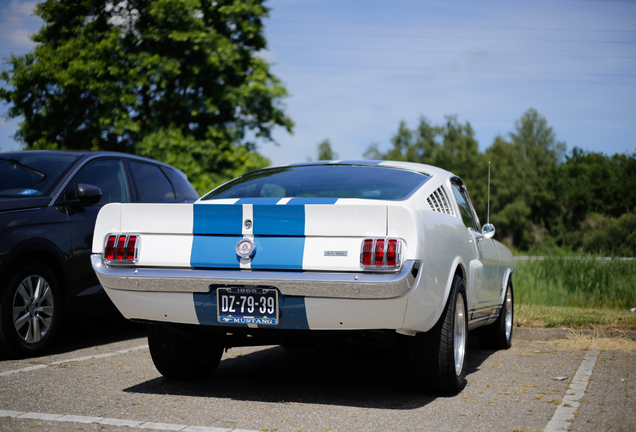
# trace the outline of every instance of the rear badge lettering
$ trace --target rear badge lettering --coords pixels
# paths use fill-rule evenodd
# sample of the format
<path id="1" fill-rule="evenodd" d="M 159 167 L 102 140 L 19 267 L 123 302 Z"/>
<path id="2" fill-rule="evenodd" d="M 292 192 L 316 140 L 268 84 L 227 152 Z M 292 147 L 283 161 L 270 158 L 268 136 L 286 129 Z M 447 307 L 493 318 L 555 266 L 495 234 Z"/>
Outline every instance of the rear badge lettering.
<path id="1" fill-rule="evenodd" d="M 348 251 L 324 251 L 324 256 L 348 256 Z"/>

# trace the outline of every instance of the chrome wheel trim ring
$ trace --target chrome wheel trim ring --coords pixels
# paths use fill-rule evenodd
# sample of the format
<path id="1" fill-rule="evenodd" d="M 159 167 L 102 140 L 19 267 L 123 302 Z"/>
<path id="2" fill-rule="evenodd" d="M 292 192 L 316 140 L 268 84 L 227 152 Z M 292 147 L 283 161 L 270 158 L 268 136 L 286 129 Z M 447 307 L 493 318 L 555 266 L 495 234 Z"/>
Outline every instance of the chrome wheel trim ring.
<path id="1" fill-rule="evenodd" d="M 42 276 L 36 275 L 29 275 L 19 284 L 14 296 L 12 308 L 14 327 L 20 339 L 29 344 L 34 344 L 40 342 L 46 335 L 50 328 L 54 312 L 54 304 L 53 293 L 49 284 Z"/>
<path id="2" fill-rule="evenodd" d="M 457 297 L 455 306 L 454 333 L 454 349 L 455 367 L 456 375 L 460 376 L 463 368 L 466 349 L 466 340 L 467 336 L 466 327 L 466 319 L 464 307 L 464 301 L 463 294 L 459 293 Z"/>
<path id="3" fill-rule="evenodd" d="M 513 323 L 513 313 L 512 294 L 510 288 L 508 288 L 506 294 L 505 304 L 506 308 L 505 321 L 505 334 L 507 341 L 511 338 Z"/>

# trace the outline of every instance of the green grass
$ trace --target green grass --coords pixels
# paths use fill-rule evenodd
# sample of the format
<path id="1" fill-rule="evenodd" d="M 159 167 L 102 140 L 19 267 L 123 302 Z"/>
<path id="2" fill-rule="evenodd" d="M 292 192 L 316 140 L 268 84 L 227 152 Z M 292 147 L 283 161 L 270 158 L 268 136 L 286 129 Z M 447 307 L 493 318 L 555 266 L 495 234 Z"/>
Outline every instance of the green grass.
<path id="1" fill-rule="evenodd" d="M 515 325 L 523 327 L 583 329 L 601 330 L 636 331 L 636 314 L 625 310 L 586 308 L 563 306 L 530 305 L 516 302 L 514 319 Z"/>
<path id="2" fill-rule="evenodd" d="M 514 277 L 515 299 L 515 321 L 517 325 L 528 327 L 536 327 L 609 330 L 636 330 L 636 313 L 630 313 L 629 309 L 636 307 L 636 261 L 598 260 L 594 257 L 582 260 L 569 257 L 556 257 L 551 259 L 528 261 L 517 261 L 517 269 Z"/>
<path id="3" fill-rule="evenodd" d="M 583 308 L 626 310 L 636 307 L 636 261 L 599 261 L 593 257 L 581 260 L 568 257 L 559 257 L 538 261 L 517 261 L 517 269 L 514 277 L 515 299 L 516 304 L 540 306 L 565 306 Z"/>

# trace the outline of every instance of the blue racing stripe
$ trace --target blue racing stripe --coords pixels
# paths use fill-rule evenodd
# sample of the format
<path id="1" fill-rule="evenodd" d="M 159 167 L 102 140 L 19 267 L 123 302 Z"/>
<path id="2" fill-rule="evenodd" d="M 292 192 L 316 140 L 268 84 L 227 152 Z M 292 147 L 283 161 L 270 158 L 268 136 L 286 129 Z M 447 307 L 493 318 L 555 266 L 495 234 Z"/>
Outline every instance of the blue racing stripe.
<path id="1" fill-rule="evenodd" d="M 338 198 L 313 198 L 297 197 L 292 199 L 286 204 L 287 206 L 294 205 L 321 205 L 319 204 L 326 205 L 331 205 L 335 204 L 338 200 Z"/>
<path id="2" fill-rule="evenodd" d="M 193 233 L 196 239 L 196 234 L 210 234 L 225 235 L 232 234 L 236 235 L 242 233 L 243 213 L 242 206 L 221 204 L 217 205 L 209 204 L 193 204 Z"/>
<path id="3" fill-rule="evenodd" d="M 292 198 L 284 204 L 277 204 L 281 198 L 248 198 L 239 200 L 233 204 L 200 204 L 194 206 L 193 239 L 190 261 L 191 266 L 202 268 L 240 268 L 240 260 L 236 253 L 236 246 L 242 237 L 242 229 L 244 204 L 251 204 L 253 225 L 252 232 L 256 246 L 256 253 L 249 266 L 254 269 L 293 270 L 302 270 L 305 242 L 305 205 L 332 205 L 337 202 L 337 198 Z"/>
<path id="4" fill-rule="evenodd" d="M 191 267 L 224 268 L 240 268 L 240 260 L 236 253 L 236 246 L 242 237 L 241 235 L 237 236 L 212 236 L 194 235 L 190 261 Z"/>
<path id="5" fill-rule="evenodd" d="M 305 240 L 303 236 L 288 237 L 266 236 L 255 236 L 256 252 L 251 261 L 251 269 L 302 270 Z M 243 236 L 208 236 L 194 235 L 190 261 L 191 267 L 204 268 L 240 268 L 240 259 L 236 253 L 236 246 Z"/>
<path id="6" fill-rule="evenodd" d="M 260 325 L 259 328 L 294 329 L 304 330 L 309 329 L 304 297 L 285 296 L 279 292 L 279 325 Z M 201 325 L 230 327 L 247 327 L 247 324 L 233 324 L 221 323 L 218 321 L 217 302 L 217 293 L 215 289 L 208 293 L 194 293 L 193 298 L 196 315 L 198 320 Z"/>
<path id="7" fill-rule="evenodd" d="M 303 258 L 305 241 L 304 237 L 260 237 L 256 236 L 254 240 L 256 244 L 256 252 L 251 261 L 251 269 L 299 270 L 303 270 Z"/>
<path id="8" fill-rule="evenodd" d="M 242 198 L 237 201 L 234 205 L 250 204 L 257 205 L 275 205 L 282 199 L 278 197 L 274 198 L 262 198 L 258 197 L 256 198 Z"/>
<path id="9" fill-rule="evenodd" d="M 253 231 L 254 235 L 275 235 L 304 236 L 305 232 L 305 206 L 273 205 L 253 205 Z"/>

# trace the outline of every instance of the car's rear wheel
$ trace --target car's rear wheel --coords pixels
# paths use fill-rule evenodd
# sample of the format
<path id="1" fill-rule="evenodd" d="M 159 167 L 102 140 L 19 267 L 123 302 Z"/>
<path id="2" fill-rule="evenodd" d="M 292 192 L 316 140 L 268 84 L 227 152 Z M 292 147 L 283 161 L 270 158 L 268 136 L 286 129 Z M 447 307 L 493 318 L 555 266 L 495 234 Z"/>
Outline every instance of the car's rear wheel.
<path id="1" fill-rule="evenodd" d="M 512 282 L 509 280 L 501 310 L 497 319 L 493 324 L 486 326 L 477 330 L 480 344 L 483 348 L 498 349 L 507 349 L 511 347 L 512 341 L 514 310 L 514 299 Z"/>
<path id="2" fill-rule="evenodd" d="M 183 380 L 202 379 L 209 378 L 219 365 L 223 350 L 223 345 L 218 334 L 211 334 L 206 338 L 190 336 L 184 331 L 177 330 L 171 327 L 160 324 L 148 324 L 148 339 L 151 356 L 157 370 L 167 378 Z"/>
<path id="3" fill-rule="evenodd" d="M 446 394 L 455 394 L 462 390 L 466 383 L 466 356 L 468 333 L 467 306 L 464 282 L 460 276 L 455 276 L 447 303 L 437 324 L 428 332 L 418 334 L 410 339 L 410 350 L 411 366 L 413 373 L 413 381 L 418 389 L 430 390 Z"/>
<path id="4" fill-rule="evenodd" d="M 18 264 L 0 300 L 0 350 L 12 357 L 31 357 L 41 354 L 54 338 L 60 323 L 62 306 L 59 288 L 56 277 L 45 264 L 38 260 L 30 259 Z"/>

